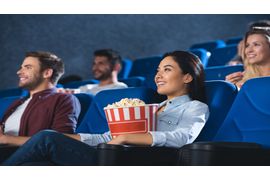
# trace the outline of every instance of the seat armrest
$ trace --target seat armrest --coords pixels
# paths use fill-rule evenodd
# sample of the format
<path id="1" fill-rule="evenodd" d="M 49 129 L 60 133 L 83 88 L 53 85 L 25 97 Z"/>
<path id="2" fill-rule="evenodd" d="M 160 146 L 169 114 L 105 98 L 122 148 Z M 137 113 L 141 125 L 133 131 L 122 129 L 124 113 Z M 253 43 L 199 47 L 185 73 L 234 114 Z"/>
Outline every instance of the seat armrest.
<path id="1" fill-rule="evenodd" d="M 157 147 L 142 146 L 120 145 L 103 144 L 99 144 L 97 147 L 97 151 L 98 165 L 153 165 L 176 165 L 177 162 L 178 150 L 177 148 Z"/>
<path id="2" fill-rule="evenodd" d="M 179 156 L 178 165 L 224 165 L 266 165 L 270 165 L 270 158 L 268 158 L 270 154 L 270 150 L 264 148 L 260 145 L 255 143 L 237 142 L 198 142 L 190 144 L 184 146 L 180 149 Z M 268 156 L 267 158 L 264 156 Z"/>
<path id="3" fill-rule="evenodd" d="M 6 145 L 2 145 L 1 143 L 0 148 L 0 163 L 1 163 L 7 159 L 7 158 L 11 156 L 11 154 L 13 154 L 19 147 L 20 146 Z"/>

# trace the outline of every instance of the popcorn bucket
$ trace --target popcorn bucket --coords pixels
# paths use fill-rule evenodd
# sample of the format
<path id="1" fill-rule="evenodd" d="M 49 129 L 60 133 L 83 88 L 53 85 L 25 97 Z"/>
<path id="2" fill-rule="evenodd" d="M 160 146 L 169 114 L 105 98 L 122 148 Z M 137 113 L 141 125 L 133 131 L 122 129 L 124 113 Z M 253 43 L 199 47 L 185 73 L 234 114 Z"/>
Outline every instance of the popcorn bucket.
<path id="1" fill-rule="evenodd" d="M 145 133 L 149 131 L 155 131 L 156 129 L 158 104 L 147 104 L 143 106 L 122 107 L 114 108 L 104 108 L 105 113 L 109 128 L 113 137 L 115 137 L 122 134 L 133 133 Z"/>

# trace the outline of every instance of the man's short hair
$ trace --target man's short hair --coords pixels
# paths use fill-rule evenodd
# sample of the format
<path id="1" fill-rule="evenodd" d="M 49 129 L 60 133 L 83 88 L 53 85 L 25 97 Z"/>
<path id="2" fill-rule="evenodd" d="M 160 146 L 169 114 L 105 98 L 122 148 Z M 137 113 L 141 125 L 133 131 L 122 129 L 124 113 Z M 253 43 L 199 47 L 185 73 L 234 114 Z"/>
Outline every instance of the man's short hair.
<path id="1" fill-rule="evenodd" d="M 122 59 L 120 55 L 117 51 L 110 49 L 99 49 L 101 50 L 97 50 L 94 52 L 94 56 L 104 56 L 108 58 L 108 60 L 112 67 L 113 67 L 117 64 L 123 65 L 122 64 Z"/>
<path id="2" fill-rule="evenodd" d="M 41 72 L 47 69 L 52 69 L 53 71 L 53 73 L 50 79 L 53 84 L 56 84 L 61 76 L 64 74 L 64 64 L 62 60 L 54 54 L 49 52 L 39 51 L 33 51 L 31 52 L 27 52 L 25 56 L 25 58 L 28 57 L 34 57 L 38 59 L 40 64 Z"/>

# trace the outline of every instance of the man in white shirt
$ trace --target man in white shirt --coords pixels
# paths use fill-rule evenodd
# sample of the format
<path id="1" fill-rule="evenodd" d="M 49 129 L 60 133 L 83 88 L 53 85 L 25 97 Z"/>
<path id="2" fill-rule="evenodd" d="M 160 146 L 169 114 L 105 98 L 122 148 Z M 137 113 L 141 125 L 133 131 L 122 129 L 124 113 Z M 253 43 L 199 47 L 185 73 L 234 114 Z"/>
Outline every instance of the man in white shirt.
<path id="1" fill-rule="evenodd" d="M 117 76 L 121 69 L 121 56 L 115 51 L 111 49 L 102 49 L 94 52 L 94 60 L 92 66 L 92 71 L 93 75 L 96 80 L 99 80 L 99 84 L 89 84 L 82 86 L 81 86 L 77 89 L 60 89 L 57 91 L 63 91 L 67 93 L 89 93 L 95 95 L 102 90 L 113 89 L 127 88 L 127 85 L 121 82 L 119 82 Z"/>
<path id="2" fill-rule="evenodd" d="M 49 52 L 35 51 L 33 52 L 27 52 L 21 66 L 17 73 L 19 80 L 19 87 L 28 90 L 29 94 L 28 96 L 20 98 L 12 103 L 5 112 L 2 119 L 0 119 L 0 144 L 4 144 L 21 145 L 25 142 L 32 136 L 41 130 L 48 129 L 52 129 L 59 132 L 66 133 L 74 133 L 75 131 L 78 118 L 80 111 L 80 104 L 77 98 L 69 94 L 57 93 L 55 87 L 59 79 L 64 72 L 64 64 L 62 60 L 54 54 Z"/>

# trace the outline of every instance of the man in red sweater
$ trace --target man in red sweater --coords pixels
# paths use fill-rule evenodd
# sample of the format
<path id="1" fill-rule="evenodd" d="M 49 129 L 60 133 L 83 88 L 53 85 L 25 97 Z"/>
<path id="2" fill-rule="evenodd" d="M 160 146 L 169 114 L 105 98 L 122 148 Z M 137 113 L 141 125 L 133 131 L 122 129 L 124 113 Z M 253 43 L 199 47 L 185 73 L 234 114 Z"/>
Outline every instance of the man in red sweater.
<path id="1" fill-rule="evenodd" d="M 77 121 L 80 111 L 80 104 L 76 97 L 69 94 L 57 93 L 55 86 L 57 82 L 64 72 L 64 65 L 61 59 L 52 53 L 39 51 L 37 52 L 28 52 L 20 68 L 17 73 L 19 78 L 19 87 L 23 88 L 29 91 L 29 96 L 15 101 L 6 111 L 1 121 L 0 134 L 0 144 L 6 144 L 21 145 L 29 139 L 33 135 L 41 130 L 48 129 L 52 129 L 64 133 L 74 133 L 75 131 Z"/>

